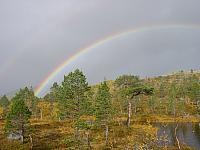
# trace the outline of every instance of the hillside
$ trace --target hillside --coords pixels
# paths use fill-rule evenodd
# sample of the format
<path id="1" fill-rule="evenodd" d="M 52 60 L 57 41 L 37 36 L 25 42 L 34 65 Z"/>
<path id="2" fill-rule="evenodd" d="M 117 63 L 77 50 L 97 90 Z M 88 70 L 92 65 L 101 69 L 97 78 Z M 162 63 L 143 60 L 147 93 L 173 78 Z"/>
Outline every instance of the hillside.
<path id="1" fill-rule="evenodd" d="M 200 131 L 198 124 L 200 121 L 200 72 L 196 71 L 188 72 L 179 72 L 168 75 L 151 78 L 140 79 L 139 77 L 131 75 L 124 75 L 119 77 L 114 81 L 105 81 L 96 85 L 88 86 L 86 79 L 82 72 L 77 71 L 69 73 L 61 84 L 54 83 L 50 91 L 45 97 L 40 99 L 34 96 L 33 92 L 30 88 L 21 89 L 13 98 L 11 102 L 11 106 L 16 105 L 15 107 L 3 107 L 0 112 L 1 117 L 0 140 L 0 149 L 57 149 L 125 149 L 123 148 L 131 149 L 135 147 L 139 149 L 180 149 L 188 149 L 199 148 L 198 141 L 199 139 L 197 135 Z M 22 109 L 21 105 L 24 105 L 25 110 L 28 114 L 27 109 L 32 113 L 26 125 L 27 128 L 25 134 L 23 135 L 25 139 L 23 144 L 18 140 L 8 140 L 4 133 L 4 129 L 11 130 L 7 128 L 8 120 L 5 116 L 8 114 L 15 116 L 15 108 Z M 186 140 L 189 136 L 193 140 L 198 142 L 191 144 L 188 140 L 183 141 L 180 135 L 184 135 Z M 14 102 L 20 102 L 20 107 L 17 107 L 18 103 Z M 15 117 L 11 119 L 16 121 Z M 16 131 L 15 128 L 10 131 Z"/>

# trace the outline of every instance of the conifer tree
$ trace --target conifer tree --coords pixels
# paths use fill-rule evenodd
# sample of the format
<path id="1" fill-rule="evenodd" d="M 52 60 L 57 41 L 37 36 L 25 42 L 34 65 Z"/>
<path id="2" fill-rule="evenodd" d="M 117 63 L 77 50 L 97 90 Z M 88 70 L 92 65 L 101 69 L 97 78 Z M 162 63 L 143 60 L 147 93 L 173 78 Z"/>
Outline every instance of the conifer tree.
<path id="1" fill-rule="evenodd" d="M 193 75 L 189 80 L 190 82 L 188 84 L 188 94 L 190 98 L 193 102 L 197 104 L 198 111 L 199 109 L 200 111 L 200 82 L 199 78 L 195 75 Z"/>
<path id="2" fill-rule="evenodd" d="M 195 102 L 198 102 L 200 99 L 199 95 L 200 89 L 200 81 L 197 76 L 193 75 L 190 80 L 190 83 L 188 89 L 190 98 Z"/>
<path id="3" fill-rule="evenodd" d="M 86 102 L 86 92 L 89 90 L 88 83 L 87 83 L 85 75 L 80 70 L 76 69 L 75 71 L 70 73 L 66 76 L 64 76 L 64 81 L 63 81 L 61 86 L 59 89 L 59 101 L 60 111 L 62 119 L 66 118 L 70 118 L 74 120 L 75 121 L 76 133 L 77 131 L 76 135 L 78 135 L 78 132 L 81 127 L 83 123 L 84 122 L 81 122 L 80 118 L 83 114 L 84 103 Z"/>
<path id="4" fill-rule="evenodd" d="M 125 98 L 128 106 L 127 108 L 128 115 L 127 122 L 127 126 L 130 127 L 132 112 L 132 101 L 135 100 L 135 96 L 138 96 L 142 94 L 149 95 L 151 95 L 152 94 L 154 89 L 151 87 L 144 85 L 141 81 L 138 76 L 127 75 L 123 75 L 116 79 L 115 83 L 119 89 L 121 94 L 123 95 L 121 96 Z M 136 107 L 135 108 L 136 110 Z"/>
<path id="5" fill-rule="evenodd" d="M 37 106 L 38 98 L 34 95 L 34 91 L 33 91 L 32 87 L 30 88 L 26 87 L 22 89 L 20 89 L 21 97 L 24 101 L 29 110 L 31 111 L 33 116 L 36 117 L 37 113 Z"/>
<path id="6" fill-rule="evenodd" d="M 9 105 L 10 103 L 6 95 L 4 95 L 4 96 L 0 98 L 0 105 L 2 112 L 1 117 L 4 117 L 8 110 Z"/>
<path id="7" fill-rule="evenodd" d="M 96 98 L 96 114 L 95 112 L 96 117 L 96 121 L 97 125 L 105 125 L 106 127 L 106 146 L 108 143 L 108 123 L 111 121 L 113 113 L 111 102 L 111 95 L 109 91 L 109 87 L 107 85 L 106 81 L 105 81 L 99 86 Z"/>
<path id="8" fill-rule="evenodd" d="M 21 138 L 21 142 L 23 143 L 24 141 L 24 137 L 29 127 L 28 126 L 29 120 L 31 116 L 31 112 L 27 106 L 26 106 L 25 102 L 25 98 L 26 96 L 24 90 L 20 90 L 12 100 L 11 106 L 6 118 L 6 124 L 5 128 L 7 133 L 16 133 L 20 134 Z"/>
<path id="9" fill-rule="evenodd" d="M 159 94 L 160 98 L 163 98 L 165 95 L 165 88 L 166 88 L 163 81 L 159 81 L 161 82 L 160 85 L 159 90 Z"/>
<path id="10" fill-rule="evenodd" d="M 122 100 L 121 103 L 121 107 L 123 107 L 123 111 L 124 109 L 126 113 L 129 110 L 126 108 L 130 108 L 133 102 L 130 102 L 134 100 L 130 100 L 130 96 L 129 93 L 127 93 L 128 90 L 133 87 L 138 87 L 140 84 L 140 80 L 138 76 L 128 75 L 123 75 L 119 77 L 115 80 L 115 85 L 118 90 L 117 89 L 118 95 L 119 95 L 121 100 Z M 138 103 L 136 101 L 138 100 L 135 100 L 134 104 Z M 135 108 L 137 107 L 136 105 Z"/>
<path id="11" fill-rule="evenodd" d="M 54 110 L 57 108 L 54 108 L 55 104 L 55 102 L 59 101 L 58 100 L 59 84 L 58 86 L 57 82 L 54 82 L 52 87 L 50 88 L 50 92 L 48 96 L 49 99 L 47 100 L 50 101 L 50 108 L 51 114 L 51 118 L 53 118 Z"/>
<path id="12" fill-rule="evenodd" d="M 4 96 L 0 98 L 0 106 L 5 107 L 3 108 L 7 108 L 9 104 L 9 101 L 6 95 L 4 95 Z"/>
<path id="13" fill-rule="evenodd" d="M 174 115 L 175 117 L 176 113 L 176 101 L 177 91 L 175 83 L 174 82 L 171 86 L 169 93 L 169 109 L 170 113 Z"/>
<path id="14" fill-rule="evenodd" d="M 149 105 L 152 113 L 155 113 L 155 108 L 157 103 L 157 99 L 155 95 L 154 95 L 150 97 L 149 101 Z"/>

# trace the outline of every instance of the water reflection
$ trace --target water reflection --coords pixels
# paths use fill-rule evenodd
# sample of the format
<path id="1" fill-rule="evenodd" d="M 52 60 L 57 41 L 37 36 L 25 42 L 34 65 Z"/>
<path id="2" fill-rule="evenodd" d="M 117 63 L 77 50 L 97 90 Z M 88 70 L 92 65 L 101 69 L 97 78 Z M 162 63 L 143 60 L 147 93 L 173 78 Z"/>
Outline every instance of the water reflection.
<path id="1" fill-rule="evenodd" d="M 198 149 L 200 149 L 200 124 L 198 123 L 192 124 L 194 123 L 178 123 L 178 126 L 177 125 L 177 123 L 166 123 L 164 124 L 159 123 L 155 124 L 155 126 L 160 128 L 160 129 L 157 134 L 158 138 L 158 145 L 162 146 L 166 145 L 170 146 L 174 146 L 177 144 L 177 140 L 175 135 L 175 131 L 176 127 L 177 127 L 177 137 L 181 145 L 185 144 L 185 145 Z"/>

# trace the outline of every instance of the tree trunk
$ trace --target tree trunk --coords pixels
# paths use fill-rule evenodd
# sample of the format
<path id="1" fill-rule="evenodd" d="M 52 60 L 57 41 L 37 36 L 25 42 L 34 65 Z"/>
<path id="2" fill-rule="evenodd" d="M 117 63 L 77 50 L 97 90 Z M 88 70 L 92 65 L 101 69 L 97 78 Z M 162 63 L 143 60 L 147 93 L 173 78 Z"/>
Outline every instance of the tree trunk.
<path id="1" fill-rule="evenodd" d="M 51 98 L 50 105 L 51 118 L 52 119 L 53 119 L 53 115 L 54 107 L 54 102 L 53 98 Z"/>
<path id="2" fill-rule="evenodd" d="M 132 105 L 130 101 L 129 100 L 128 107 L 128 113 L 127 126 L 130 127 L 131 119 L 132 107 L 131 109 Z"/>
<path id="3" fill-rule="evenodd" d="M 168 115 L 168 111 L 169 112 L 167 107 L 165 107 L 165 114 Z"/>
<path id="4" fill-rule="evenodd" d="M 25 136 L 21 135 L 21 142 L 23 145 L 24 141 L 24 137 Z"/>
<path id="5" fill-rule="evenodd" d="M 31 146 L 31 150 L 33 149 L 33 140 L 31 135 L 29 135 Z"/>
<path id="6" fill-rule="evenodd" d="M 87 135 L 87 141 L 88 149 L 91 150 L 92 148 L 90 142 L 90 134 L 88 130 Z"/>
<path id="7" fill-rule="evenodd" d="M 108 134 L 109 130 L 108 129 L 108 125 L 106 125 L 106 145 L 108 145 Z"/>
<path id="8" fill-rule="evenodd" d="M 40 119 L 43 120 L 43 114 L 41 109 L 40 112 Z"/>
<path id="9" fill-rule="evenodd" d="M 177 135 L 178 123 L 175 129 L 175 136 L 177 143 L 178 149 L 181 150 L 179 139 L 178 139 Z"/>
<path id="10" fill-rule="evenodd" d="M 22 131 L 23 129 L 19 132 L 20 134 L 20 139 L 22 144 L 24 144 L 24 132 Z"/>
<path id="11" fill-rule="evenodd" d="M 79 130 L 76 126 L 75 133 L 75 139 L 78 140 L 79 138 Z"/>
<path id="12" fill-rule="evenodd" d="M 21 134 L 20 132 L 21 136 L 21 142 L 23 145 L 24 141 L 24 132 L 25 128 L 24 130 L 24 124 L 22 122 L 21 127 L 21 132 L 20 130 Z"/>
<path id="13" fill-rule="evenodd" d="M 174 103 L 173 112 L 175 118 L 176 116 L 176 107 Z"/>

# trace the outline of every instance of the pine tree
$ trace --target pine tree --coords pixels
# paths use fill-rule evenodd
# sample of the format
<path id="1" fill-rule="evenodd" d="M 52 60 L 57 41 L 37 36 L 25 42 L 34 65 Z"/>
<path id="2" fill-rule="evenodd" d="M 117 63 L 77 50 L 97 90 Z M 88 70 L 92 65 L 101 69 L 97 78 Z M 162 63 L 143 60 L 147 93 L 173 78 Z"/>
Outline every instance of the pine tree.
<path id="1" fill-rule="evenodd" d="M 76 69 L 75 71 L 70 73 L 66 76 L 64 76 L 64 81 L 63 81 L 61 86 L 59 89 L 59 96 L 58 94 L 59 100 L 60 111 L 61 117 L 62 119 L 66 118 L 70 118 L 74 120 L 75 124 L 76 132 L 76 137 L 78 136 L 78 132 L 81 127 L 83 124 L 83 123 L 80 118 L 83 114 L 84 110 L 84 104 L 86 101 L 86 93 L 89 89 L 87 81 L 85 76 L 80 70 Z"/>
<path id="2" fill-rule="evenodd" d="M 155 95 L 154 95 L 150 97 L 149 102 L 149 106 L 151 110 L 152 113 L 155 113 L 156 103 L 157 105 L 157 99 Z"/>
<path id="3" fill-rule="evenodd" d="M 194 103 L 195 101 L 195 103 L 197 106 L 198 110 L 200 110 L 200 82 L 199 78 L 195 75 L 193 75 L 190 79 L 190 83 L 188 87 L 188 92 L 189 96 Z"/>
<path id="4" fill-rule="evenodd" d="M 126 108 L 130 108 L 132 102 L 130 101 L 130 97 L 129 93 L 126 92 L 129 91 L 130 88 L 134 87 L 138 87 L 141 83 L 141 82 L 138 76 L 130 75 L 123 75 L 119 77 L 115 80 L 115 85 L 117 90 L 118 96 L 119 94 L 119 99 L 121 99 L 121 107 L 125 112 L 125 113 L 129 110 Z M 136 100 L 134 103 L 136 104 Z M 135 108 L 137 107 L 136 105 Z"/>
<path id="5" fill-rule="evenodd" d="M 25 98 L 26 96 L 23 90 L 20 90 L 20 92 L 16 94 L 16 95 L 12 100 L 11 106 L 6 118 L 6 132 L 9 133 L 17 133 L 21 135 L 21 141 L 23 144 L 24 140 L 24 137 L 28 128 L 28 126 L 29 120 L 31 116 L 31 112 L 27 106 L 26 106 L 25 102 Z"/>
<path id="6" fill-rule="evenodd" d="M 50 88 L 49 99 L 48 99 L 50 102 L 50 111 L 52 112 L 51 115 L 52 119 L 54 115 L 53 116 L 54 110 L 55 109 L 57 108 L 54 108 L 55 101 L 56 103 L 58 100 L 58 96 L 59 84 L 58 86 L 57 82 L 54 82 L 52 87 Z"/>
<path id="7" fill-rule="evenodd" d="M 132 101 L 134 100 L 138 100 L 134 97 L 141 95 L 141 94 L 150 95 L 152 94 L 154 89 L 152 87 L 144 85 L 141 81 L 138 76 L 127 75 L 123 75 L 116 79 L 115 83 L 119 89 L 120 92 L 122 96 L 125 100 L 127 105 L 128 118 L 127 119 L 127 126 L 130 127 L 132 112 Z M 137 109 L 135 105 L 135 111 Z M 137 104 L 137 102 L 135 101 L 135 104 Z"/>
<path id="8" fill-rule="evenodd" d="M 165 88 L 166 88 L 163 81 L 161 81 L 159 89 L 159 94 L 160 98 L 164 98 L 165 94 Z"/>
<path id="9" fill-rule="evenodd" d="M 4 95 L 4 96 L 0 98 L 0 106 L 5 107 L 3 108 L 7 108 L 9 104 L 9 101 L 6 95 Z"/>
<path id="10" fill-rule="evenodd" d="M 96 112 L 95 110 L 96 121 L 97 125 L 105 125 L 106 127 L 106 146 L 108 143 L 108 123 L 111 121 L 113 113 L 111 102 L 111 95 L 109 91 L 109 87 L 107 85 L 106 81 L 105 81 L 99 86 L 96 98 Z"/>
<path id="11" fill-rule="evenodd" d="M 37 112 L 37 105 L 38 99 L 39 98 L 35 97 L 34 92 L 31 86 L 31 88 L 30 88 L 26 87 L 22 89 L 20 89 L 21 97 L 24 101 L 29 110 L 32 112 L 33 116 L 36 116 Z"/>
<path id="12" fill-rule="evenodd" d="M 176 85 L 173 83 L 171 86 L 169 93 L 169 105 L 168 105 L 170 113 L 174 115 L 175 117 L 176 113 L 176 102 L 177 104 L 176 100 L 177 92 Z"/>
<path id="13" fill-rule="evenodd" d="M 94 89 L 90 87 L 88 91 L 86 92 L 86 96 L 85 100 L 83 104 L 83 112 L 82 113 L 89 116 L 93 116 L 95 112 L 95 100 L 94 102 L 95 98 L 95 94 Z"/>
<path id="14" fill-rule="evenodd" d="M 9 105 L 10 103 L 6 95 L 4 95 L 4 96 L 0 98 L 0 106 L 2 111 L 1 118 L 3 118 L 7 112 L 8 110 Z"/>

